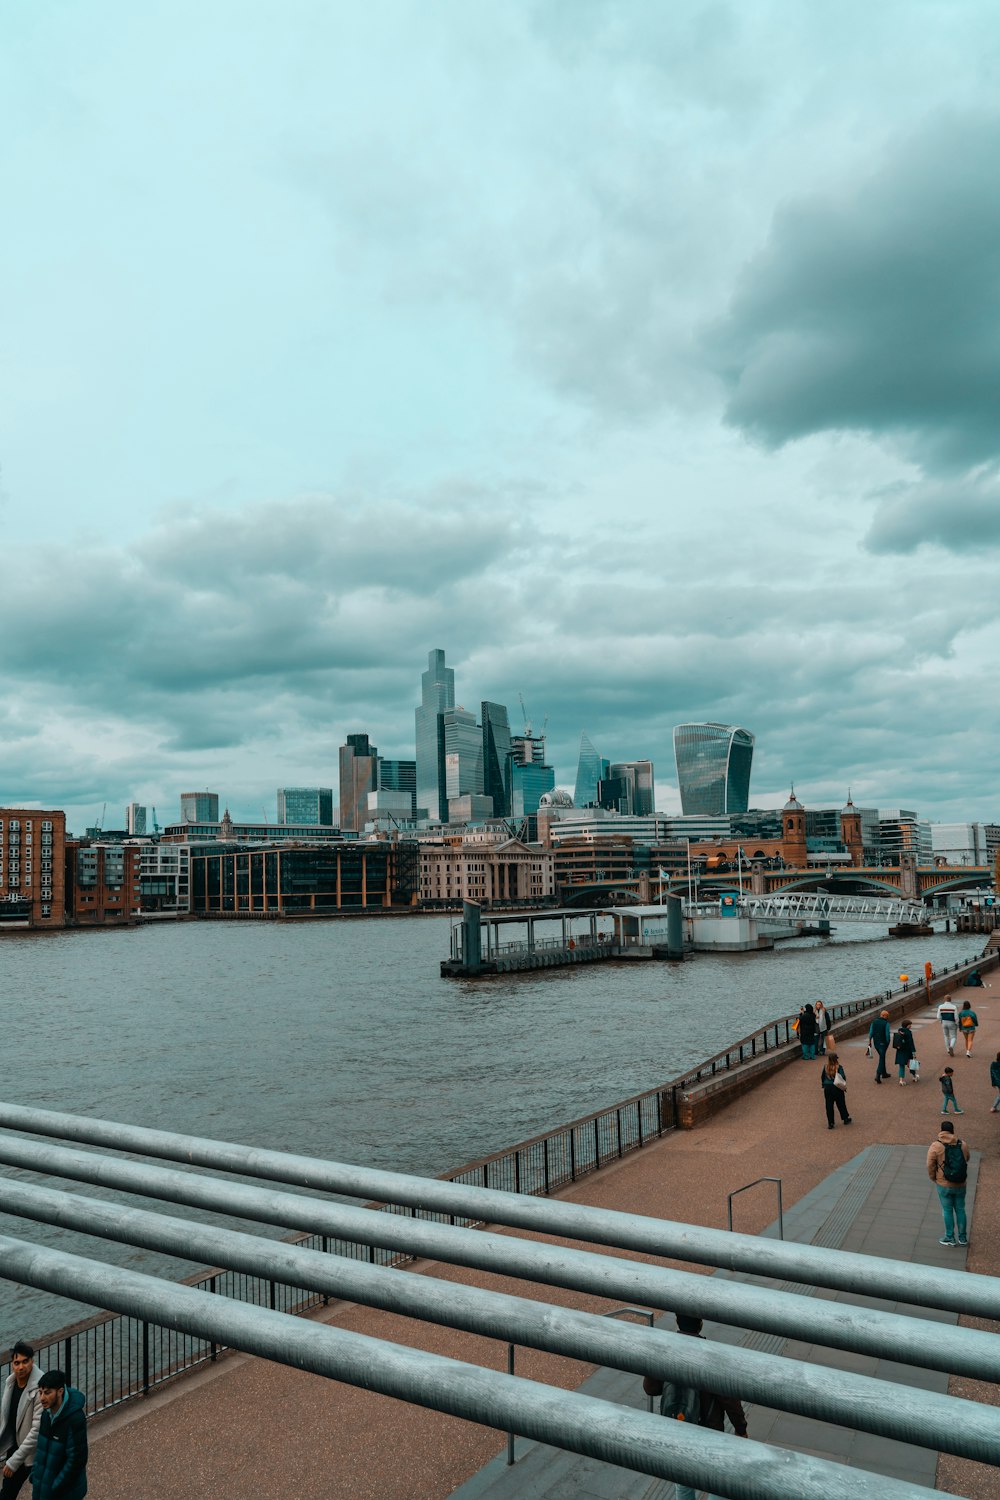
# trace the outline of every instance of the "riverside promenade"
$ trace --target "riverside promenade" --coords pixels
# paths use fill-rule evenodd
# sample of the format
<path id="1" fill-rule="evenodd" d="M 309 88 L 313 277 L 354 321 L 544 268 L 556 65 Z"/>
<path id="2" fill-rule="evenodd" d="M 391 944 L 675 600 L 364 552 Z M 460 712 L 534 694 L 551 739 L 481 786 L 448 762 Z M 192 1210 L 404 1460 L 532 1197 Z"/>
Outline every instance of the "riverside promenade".
<path id="1" fill-rule="evenodd" d="M 499 1432 L 248 1357 L 232 1356 L 92 1425 L 91 1492 L 103 1500 L 184 1500 L 199 1494 L 232 1500 L 439 1500 L 458 1491 L 461 1500 L 585 1500 L 668 1500 L 672 1486 L 568 1455 L 544 1469 L 531 1454 L 512 1471 L 491 1463 L 506 1445 Z M 678 1131 L 595 1173 L 560 1195 L 574 1201 L 724 1229 L 727 1194 L 764 1175 L 782 1178 L 789 1237 L 796 1237 L 795 1204 L 808 1238 L 808 1209 L 866 1148 L 904 1147 L 890 1192 L 856 1201 L 853 1222 L 873 1253 L 1000 1274 L 1000 1116 L 990 1113 L 989 1061 L 1000 1051 L 1000 974 L 990 966 L 987 989 L 956 991 L 957 1000 L 970 996 L 981 1020 L 973 1058 L 954 1058 L 960 1132 L 979 1156 L 969 1250 L 940 1248 L 936 1194 L 922 1170 L 922 1156 L 941 1121 L 938 1076 L 947 1061 L 935 1014 L 918 1000 L 911 1012 L 923 1074 L 919 1084 L 875 1086 L 863 1038 L 848 1038 L 838 1048 L 848 1076 L 852 1125 L 827 1130 L 819 1080 L 821 1061 L 794 1061 L 730 1103 L 693 1131 Z M 337 1325 L 501 1369 L 506 1368 L 507 1345 L 353 1305 L 336 1304 L 321 1315 Z M 603 1312 L 611 1303 L 442 1264 L 419 1263 L 412 1271 Z M 1000 1469 L 946 1457 L 936 1465 L 937 1488 L 977 1500 L 1000 1497 Z M 518 1349 L 516 1373 L 568 1388 L 606 1377 L 580 1362 Z M 772 1413 L 750 1410 L 750 1435 L 850 1458 L 834 1437 L 780 1427 Z M 736 1200 L 734 1228 L 758 1233 L 774 1220 L 774 1189 L 764 1184 Z M 908 1454 L 926 1465 L 922 1449 L 893 1454 L 885 1441 L 867 1439 L 854 1456 L 863 1466 L 907 1473 Z M 997 1388 L 953 1379 L 950 1391 L 997 1405 Z M 642 1401 L 635 1376 L 615 1376 L 627 1384 L 621 1398 L 634 1406 Z M 826 1363 L 857 1370 L 857 1356 L 827 1354 Z M 893 1367 L 893 1378 L 908 1379 L 902 1367 Z"/>

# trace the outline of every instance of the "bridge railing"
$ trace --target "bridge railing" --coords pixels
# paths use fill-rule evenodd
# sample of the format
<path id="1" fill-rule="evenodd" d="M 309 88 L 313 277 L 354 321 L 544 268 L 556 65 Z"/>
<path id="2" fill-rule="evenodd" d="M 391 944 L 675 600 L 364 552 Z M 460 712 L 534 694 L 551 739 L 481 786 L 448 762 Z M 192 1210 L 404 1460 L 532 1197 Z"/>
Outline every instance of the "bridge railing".
<path id="1" fill-rule="evenodd" d="M 514 1193 L 541 1195 L 553 1193 L 677 1128 L 682 1094 L 760 1056 L 799 1046 L 790 1015 L 775 1020 L 675 1079 L 550 1131 L 441 1175 L 442 1179 Z M 86 1393 L 89 1413 L 93 1415 L 145 1394 L 178 1374 L 217 1359 L 223 1347 L 134 1317 L 99 1314 L 33 1341 L 39 1367 L 59 1367 Z M 212 1268 L 186 1278 L 184 1284 L 241 1302 L 290 1312 L 304 1312 L 329 1300 L 325 1297 L 269 1278 Z M 415 1258 L 408 1254 L 337 1237 L 306 1233 L 287 1236 L 285 1242 L 383 1266 L 399 1266 Z M 829 1005 L 832 1025 L 925 987 L 923 978 L 913 978 L 896 989 L 860 1000 Z M 381 1204 L 383 1211 L 431 1221 L 468 1225 L 474 1220 L 395 1204 Z M 935 980 L 982 963 L 979 955 L 935 971 Z M 0 1352 L 0 1376 L 10 1372 L 10 1351 Z"/>

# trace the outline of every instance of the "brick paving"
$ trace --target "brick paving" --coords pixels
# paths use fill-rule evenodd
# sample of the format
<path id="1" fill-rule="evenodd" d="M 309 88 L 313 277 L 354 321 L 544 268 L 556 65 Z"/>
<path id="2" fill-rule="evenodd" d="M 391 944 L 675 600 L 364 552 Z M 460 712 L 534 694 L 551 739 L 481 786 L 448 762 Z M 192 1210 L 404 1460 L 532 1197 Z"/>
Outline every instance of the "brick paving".
<path id="1" fill-rule="evenodd" d="M 460 1420 L 248 1357 L 232 1356 L 92 1425 L 91 1493 L 100 1500 L 182 1500 L 209 1493 L 217 1500 L 332 1500 L 441 1500 L 475 1475 L 505 1446 L 502 1435 Z M 796 1205 L 868 1146 L 923 1146 L 935 1137 L 941 1116 L 937 1077 L 947 1059 L 932 1011 L 912 1015 L 924 1077 L 903 1089 L 894 1081 L 875 1087 L 863 1040 L 849 1039 L 839 1049 L 848 1077 L 852 1126 L 826 1130 L 818 1060 L 791 1064 L 692 1132 L 676 1133 L 591 1176 L 562 1195 L 568 1200 L 725 1228 L 727 1193 L 764 1174 L 782 1177 L 786 1205 Z M 961 1132 L 981 1155 L 968 1262 L 971 1271 L 995 1275 L 1000 1269 L 1000 1115 L 990 1114 L 989 1062 L 1000 1050 L 1000 976 L 989 988 L 963 992 L 971 996 L 981 1022 L 973 1058 L 954 1060 Z M 500 1369 L 506 1366 L 506 1345 L 350 1304 L 337 1304 L 322 1315 L 341 1326 Z M 598 1311 L 611 1305 L 592 1298 L 460 1268 L 422 1263 L 413 1271 Z M 976 1500 L 1000 1500 L 1000 1470 L 945 1457 L 938 1462 L 937 1487 Z M 517 1373 L 572 1389 L 594 1374 L 591 1366 L 526 1349 L 518 1352 Z M 738 1199 L 736 1229 L 759 1233 L 774 1217 L 773 1194 L 763 1187 Z M 912 1255 L 912 1226 L 900 1221 L 898 1237 L 890 1214 L 881 1225 L 880 1253 Z M 997 1388 L 953 1379 L 952 1392 L 997 1405 Z M 926 1202 L 914 1216 L 915 1224 L 936 1201 L 925 1177 Z"/>

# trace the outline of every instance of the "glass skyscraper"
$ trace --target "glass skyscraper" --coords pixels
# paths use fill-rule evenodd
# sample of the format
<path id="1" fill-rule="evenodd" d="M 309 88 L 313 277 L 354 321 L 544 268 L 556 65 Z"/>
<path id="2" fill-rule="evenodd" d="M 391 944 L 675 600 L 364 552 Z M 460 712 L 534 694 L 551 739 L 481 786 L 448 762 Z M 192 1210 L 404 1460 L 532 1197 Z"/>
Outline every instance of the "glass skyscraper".
<path id="1" fill-rule="evenodd" d="M 378 779 L 379 790 L 404 793 L 410 795 L 411 807 L 411 817 L 416 817 L 416 761 L 383 758 L 379 758 Z"/>
<path id="2" fill-rule="evenodd" d="M 608 775 L 609 762 L 598 754 L 587 734 L 583 733 L 581 737 L 579 758 L 574 798 L 575 805 L 579 808 L 598 804 L 598 783 Z"/>
<path id="3" fill-rule="evenodd" d="M 454 670 L 445 666 L 445 652 L 439 648 L 428 653 L 428 667 L 421 678 L 421 703 L 415 711 L 416 789 L 416 806 L 427 809 L 430 819 L 447 820 L 447 800 L 443 714 L 454 707 Z"/>
<path id="4" fill-rule="evenodd" d="M 751 733 L 737 726 L 712 723 L 696 723 L 676 726 L 673 732 L 676 767 L 683 814 L 716 815 L 746 812 L 748 808 L 750 776 L 755 739 Z"/>
<path id="5" fill-rule="evenodd" d="M 378 751 L 370 742 L 367 734 L 349 734 L 339 752 L 339 772 L 340 800 L 339 823 L 342 830 L 360 833 L 366 820 L 368 792 L 377 790 Z"/>
<path id="6" fill-rule="evenodd" d="M 446 799 L 472 794 L 483 794 L 483 741 L 482 732 L 474 714 L 459 706 L 445 711 L 443 719 L 446 789 Z M 445 803 L 445 817 L 448 810 Z"/>
<path id="7" fill-rule="evenodd" d="M 494 814 L 499 817 L 508 813 L 510 809 L 505 780 L 508 760 L 512 746 L 507 707 L 484 700 L 481 704 L 483 771 L 483 793 L 492 798 Z"/>

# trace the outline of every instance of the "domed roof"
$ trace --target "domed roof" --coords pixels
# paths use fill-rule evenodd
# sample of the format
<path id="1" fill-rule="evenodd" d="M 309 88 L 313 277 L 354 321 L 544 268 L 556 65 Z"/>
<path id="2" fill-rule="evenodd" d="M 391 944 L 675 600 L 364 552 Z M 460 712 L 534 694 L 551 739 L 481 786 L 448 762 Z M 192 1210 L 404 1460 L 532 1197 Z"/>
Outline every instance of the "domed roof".
<path id="1" fill-rule="evenodd" d="M 784 811 L 805 811 L 802 805 L 797 799 L 794 792 L 794 785 L 791 788 L 789 801 L 784 806 Z"/>
<path id="2" fill-rule="evenodd" d="M 574 804 L 572 795 L 565 789 L 557 788 L 552 791 L 542 794 L 539 800 L 539 807 L 573 808 Z"/>

